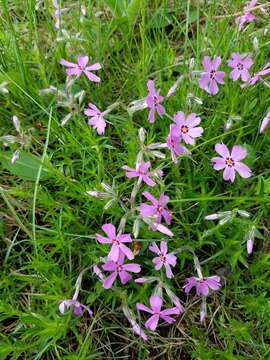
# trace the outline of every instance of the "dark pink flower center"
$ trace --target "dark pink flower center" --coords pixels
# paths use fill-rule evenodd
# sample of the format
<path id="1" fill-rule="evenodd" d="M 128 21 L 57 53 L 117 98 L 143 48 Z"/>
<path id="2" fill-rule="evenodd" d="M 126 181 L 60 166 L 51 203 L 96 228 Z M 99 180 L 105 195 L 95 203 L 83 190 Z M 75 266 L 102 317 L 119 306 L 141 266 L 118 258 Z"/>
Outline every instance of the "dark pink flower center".
<path id="1" fill-rule="evenodd" d="M 189 130 L 187 126 L 186 125 L 182 125 L 181 130 L 182 133 L 184 134 L 188 133 L 188 129 Z"/>
<path id="2" fill-rule="evenodd" d="M 160 214 L 162 212 L 163 208 L 162 204 L 161 206 L 160 204 L 157 208 L 157 210 Z"/>
<path id="3" fill-rule="evenodd" d="M 146 175 L 147 173 L 147 171 L 145 170 L 139 169 L 139 174 L 142 175 Z"/>
<path id="4" fill-rule="evenodd" d="M 237 65 L 237 69 L 240 71 L 242 71 L 244 67 L 242 63 L 238 63 Z"/>
<path id="5" fill-rule="evenodd" d="M 119 240 L 115 239 L 113 239 L 112 242 L 112 244 L 117 245 L 119 245 Z"/>
<path id="6" fill-rule="evenodd" d="M 86 70 L 85 69 L 85 66 L 78 64 L 79 69 L 82 71 Z"/>
<path id="7" fill-rule="evenodd" d="M 118 273 L 122 271 L 123 269 L 122 265 L 118 265 L 116 269 L 116 270 Z"/>
<path id="8" fill-rule="evenodd" d="M 230 157 L 227 157 L 225 161 L 226 165 L 230 167 L 233 167 L 235 163 L 234 164 L 234 160 Z"/>
<path id="9" fill-rule="evenodd" d="M 153 98 L 155 106 L 157 106 L 160 102 L 160 100 L 158 96 L 156 95 L 154 95 Z"/>
<path id="10" fill-rule="evenodd" d="M 159 258 L 162 263 L 166 263 L 166 256 L 161 252 L 159 256 Z"/>
<path id="11" fill-rule="evenodd" d="M 216 77 L 216 70 L 211 70 L 210 72 L 210 76 L 211 80 L 214 80 Z"/>

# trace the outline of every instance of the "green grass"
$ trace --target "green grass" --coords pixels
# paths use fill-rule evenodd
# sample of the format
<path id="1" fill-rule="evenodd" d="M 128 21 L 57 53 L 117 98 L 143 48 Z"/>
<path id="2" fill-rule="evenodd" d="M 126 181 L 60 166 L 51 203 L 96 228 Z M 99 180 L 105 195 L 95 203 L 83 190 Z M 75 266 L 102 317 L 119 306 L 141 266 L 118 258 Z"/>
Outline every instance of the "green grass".
<path id="1" fill-rule="evenodd" d="M 25 133 L 31 138 L 31 144 L 14 167 L 9 162 L 14 145 L 8 149 L 3 146 L 0 153 L 1 186 L 0 191 L 1 281 L 0 320 L 0 359 L 223 359 L 270 359 L 270 319 L 269 280 L 270 276 L 269 233 L 270 170 L 269 131 L 262 135 L 258 134 L 259 125 L 270 104 L 270 89 L 261 83 L 242 90 L 237 82 L 227 80 L 216 96 L 209 96 L 199 88 L 197 80 L 184 79 L 173 97 L 166 102 L 166 112 L 171 115 L 177 111 L 196 112 L 201 116 L 204 133 L 192 151 L 192 158 L 182 158 L 177 166 L 173 164 L 168 151 L 164 160 L 155 160 L 153 167 L 162 167 L 166 176 L 153 191 L 156 196 L 163 190 L 171 197 L 169 207 L 173 212 L 172 230 L 175 235 L 169 242 L 170 251 L 188 245 L 195 251 L 201 262 L 205 276 L 219 274 L 222 278 L 222 289 L 208 297 L 208 316 L 205 327 L 199 323 L 200 300 L 192 295 L 187 297 L 182 289 L 185 277 L 195 275 L 192 256 L 187 252 L 180 252 L 174 278 L 170 283 L 187 310 L 172 326 L 161 325 L 146 343 L 133 334 L 121 309 L 123 299 L 136 314 L 135 302 L 147 302 L 153 290 L 152 284 L 119 286 L 117 292 L 103 289 L 96 276 L 89 271 L 84 275 L 80 300 L 94 311 L 94 316 L 75 317 L 68 313 L 61 317 L 58 311 L 59 301 L 72 297 L 76 280 L 80 272 L 106 256 L 106 249 L 94 239 L 104 222 L 118 224 L 125 212 L 116 201 L 109 209 L 104 208 L 106 201 L 90 197 L 85 191 L 97 189 L 102 191 L 101 182 L 113 185 L 123 201 L 130 195 L 134 181 L 125 179 L 121 165 L 134 165 L 139 147 L 138 128 L 145 127 L 147 134 L 146 143 L 163 142 L 168 134 L 170 118 L 158 118 L 153 126 L 147 120 L 147 110 L 138 111 L 131 118 L 125 109 L 129 102 L 146 96 L 146 81 L 153 77 L 164 95 L 179 76 L 187 72 L 189 59 L 195 58 L 194 69 L 200 70 L 202 57 L 206 55 L 219 55 L 223 58 L 222 68 L 229 73 L 226 63 L 232 52 L 253 53 L 255 71 L 261 69 L 269 60 L 269 33 L 264 33 L 270 15 L 258 13 L 260 19 L 239 33 L 232 18 L 212 19 L 215 15 L 234 14 L 242 9 L 244 1 L 171 1 L 167 0 L 99 1 L 86 1 L 88 16 L 80 22 L 80 1 L 62 1 L 62 7 L 72 5 L 72 9 L 63 14 L 65 30 L 74 35 L 79 32 L 83 41 L 74 38 L 70 41 L 56 42 L 52 1 L 46 1 L 35 11 L 35 0 L 2 0 L 0 8 L 0 83 L 8 81 L 8 94 L 0 94 L 0 135 L 15 134 L 11 119 L 15 113 L 20 120 Z M 83 76 L 75 83 L 74 90 L 86 90 L 85 103 L 93 101 L 102 111 L 117 100 L 122 104 L 107 116 L 110 122 L 103 137 L 87 125 L 83 111 L 76 112 L 65 128 L 60 128 L 61 119 L 70 111 L 57 107 L 55 94 L 40 96 L 39 90 L 53 86 L 64 88 L 65 72 L 59 61 L 62 57 L 74 61 L 79 53 L 91 56 L 93 62 L 102 62 L 103 68 L 98 73 L 102 79 L 101 85 L 91 83 Z M 233 184 L 223 182 L 221 172 L 213 171 L 210 160 L 215 155 L 214 144 L 221 140 L 230 147 L 234 144 L 245 145 L 249 152 L 245 162 L 252 168 L 253 176 L 248 179 L 237 178 Z M 142 264 L 144 275 L 156 275 L 147 246 L 152 239 L 161 239 L 163 235 L 149 230 L 146 224 L 142 224 L 139 236 L 143 246 L 136 260 Z M 250 219 L 238 217 L 223 226 L 203 220 L 207 214 L 237 208 L 251 212 Z M 256 241 L 252 256 L 246 254 L 245 235 L 253 224 L 261 235 Z M 229 131 L 224 132 L 224 125 L 230 116 L 241 116 Z M 203 99 L 203 105 L 189 104 L 187 99 L 188 92 Z M 132 232 L 133 219 L 128 218 L 125 231 Z M 260 44 L 256 53 L 253 46 L 255 36 Z M 143 200 L 140 189 L 136 204 Z M 141 314 L 142 324 L 146 318 Z"/>

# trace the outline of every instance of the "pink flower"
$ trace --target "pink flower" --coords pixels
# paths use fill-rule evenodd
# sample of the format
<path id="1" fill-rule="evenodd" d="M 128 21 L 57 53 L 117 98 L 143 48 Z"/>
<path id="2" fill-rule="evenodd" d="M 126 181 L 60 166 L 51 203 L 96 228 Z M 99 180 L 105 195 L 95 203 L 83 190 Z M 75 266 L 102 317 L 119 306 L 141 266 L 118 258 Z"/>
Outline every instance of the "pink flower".
<path id="1" fill-rule="evenodd" d="M 201 122 L 201 118 L 197 116 L 197 114 L 196 113 L 192 113 L 186 116 L 181 110 L 180 112 L 178 112 L 174 115 L 174 119 L 176 123 L 176 126 L 173 126 L 171 131 L 174 136 L 179 136 L 183 139 L 186 144 L 194 145 L 195 143 L 195 138 L 199 137 L 201 136 L 203 132 L 203 128 L 201 127 L 195 127 Z"/>
<path id="2" fill-rule="evenodd" d="M 181 145 L 181 137 L 179 133 L 174 129 L 177 126 L 175 125 L 170 125 L 170 132 L 167 138 L 167 146 L 168 148 L 171 152 L 171 156 L 174 163 L 177 163 L 177 156 L 184 154 L 190 154 L 190 151 L 185 147 Z"/>
<path id="3" fill-rule="evenodd" d="M 157 254 L 158 256 L 159 257 L 155 257 L 152 261 L 154 263 L 155 267 L 156 270 L 160 270 L 162 266 L 165 266 L 166 271 L 166 275 L 169 279 L 173 277 L 172 269 L 171 271 L 171 266 L 175 267 L 176 265 L 177 257 L 172 253 L 168 253 L 167 242 L 163 241 L 161 241 L 160 246 L 160 250 L 158 247 L 156 243 L 154 242 L 149 246 L 149 250 Z"/>
<path id="4" fill-rule="evenodd" d="M 94 104 L 90 103 L 88 104 L 89 108 L 85 109 L 84 114 L 90 117 L 88 121 L 88 124 L 92 126 L 93 126 L 93 128 L 97 130 L 97 132 L 99 135 L 104 134 L 106 126 L 106 122 L 101 111 L 94 105 Z"/>
<path id="5" fill-rule="evenodd" d="M 103 270 L 108 271 L 112 272 L 111 273 L 108 277 L 104 279 L 103 286 L 106 290 L 107 289 L 111 288 L 117 277 L 118 275 L 122 284 L 125 284 L 132 279 L 132 277 L 129 273 L 129 272 L 138 273 L 141 271 L 141 266 L 138 264 L 133 263 L 125 264 L 124 263 L 124 255 L 121 251 L 117 262 L 109 261 L 102 266 Z"/>
<path id="6" fill-rule="evenodd" d="M 130 234 L 120 234 L 116 235 L 116 230 L 114 225 L 110 223 L 109 223 L 102 225 L 102 230 L 107 234 L 108 238 L 104 237 L 97 233 L 96 237 L 99 242 L 103 244 L 112 244 L 111 250 L 110 251 L 108 255 L 108 260 L 117 261 L 118 261 L 121 251 L 130 260 L 134 259 L 134 257 L 133 252 L 123 243 L 131 243 L 132 241 Z"/>
<path id="7" fill-rule="evenodd" d="M 265 76 L 270 74 L 270 63 L 267 63 L 262 70 L 261 70 L 255 74 L 249 80 L 247 84 L 242 84 L 241 87 L 244 87 L 248 85 L 254 85 L 256 82 L 261 81 L 263 80 L 262 76 Z"/>
<path id="8" fill-rule="evenodd" d="M 212 276 L 204 278 L 192 277 L 186 279 L 186 283 L 183 288 L 185 289 L 185 293 L 189 293 L 192 288 L 194 287 L 196 288 L 196 292 L 198 296 L 202 295 L 204 296 L 208 295 L 209 291 L 209 288 L 215 291 L 219 290 L 221 286 L 220 281 L 220 277 L 218 276 Z"/>
<path id="9" fill-rule="evenodd" d="M 154 86 L 155 84 L 156 83 L 152 80 L 147 81 L 147 85 L 149 92 L 146 98 L 146 101 L 147 105 L 150 109 L 148 117 L 150 123 L 154 123 L 155 121 L 155 115 L 156 111 L 162 118 L 165 112 L 165 108 L 160 104 L 162 103 L 164 99 L 160 94 L 160 89 L 156 91 Z"/>
<path id="10" fill-rule="evenodd" d="M 155 216 L 156 218 L 155 219 L 156 223 L 160 224 L 163 216 L 166 223 L 169 224 L 171 223 L 172 213 L 167 210 L 167 206 L 166 206 L 170 198 L 163 193 L 161 194 L 159 200 L 156 199 L 152 194 L 148 192 L 144 192 L 143 194 L 146 198 L 148 200 L 153 204 L 151 205 L 150 205 L 143 203 L 140 206 L 140 214 L 142 218 Z"/>
<path id="11" fill-rule="evenodd" d="M 251 177 L 251 172 L 250 168 L 240 161 L 246 157 L 247 153 L 246 149 L 240 146 L 236 145 L 233 146 L 231 155 L 226 145 L 219 143 L 215 145 L 215 151 L 223 157 L 215 157 L 211 159 L 214 169 L 217 170 L 225 169 L 223 173 L 223 177 L 225 181 L 229 181 L 233 182 L 235 178 L 235 170 L 239 173 L 241 177 L 246 178 Z"/>
<path id="12" fill-rule="evenodd" d="M 263 133 L 265 131 L 269 124 L 270 120 L 270 110 L 266 115 L 262 121 L 260 128 L 260 133 Z"/>
<path id="13" fill-rule="evenodd" d="M 257 4 L 257 0 L 251 0 L 244 8 L 244 14 L 236 19 L 236 23 L 237 21 L 239 24 L 239 31 L 241 31 L 244 27 L 245 24 L 254 21 L 256 18 L 254 14 L 252 12 L 252 8 Z"/>
<path id="14" fill-rule="evenodd" d="M 60 303 L 59 308 L 60 313 L 63 314 L 64 314 L 65 310 L 65 307 L 68 311 L 71 305 L 75 306 L 74 307 L 73 311 L 75 316 L 81 316 L 83 312 L 84 309 L 88 311 L 88 312 L 90 316 L 94 313 L 88 307 L 73 299 L 68 299 L 70 300 L 64 300 Z"/>
<path id="15" fill-rule="evenodd" d="M 155 295 L 150 297 L 150 302 L 151 308 L 149 308 L 143 304 L 139 303 L 136 304 L 137 309 L 143 311 L 150 313 L 152 316 L 146 321 L 145 326 L 147 328 L 154 331 L 156 328 L 160 319 L 161 319 L 170 324 L 172 324 L 176 320 L 169 315 L 179 315 L 180 311 L 178 307 L 168 308 L 164 310 L 161 311 L 161 306 L 162 308 L 163 301 L 159 296 Z"/>
<path id="16" fill-rule="evenodd" d="M 249 70 L 253 64 L 252 58 L 249 56 L 243 57 L 238 53 L 233 53 L 231 59 L 227 61 L 228 65 L 234 70 L 230 73 L 230 78 L 234 81 L 236 81 L 240 76 L 242 80 L 242 81 L 247 82 L 250 76 L 249 71 Z"/>
<path id="17" fill-rule="evenodd" d="M 65 66 L 67 67 L 66 72 L 69 76 L 75 75 L 78 77 L 83 73 L 87 76 L 90 81 L 96 82 L 100 82 L 101 80 L 99 77 L 92 73 L 92 70 L 97 70 L 101 69 L 101 65 L 98 63 L 92 64 L 94 65 L 87 66 L 89 60 L 88 56 L 83 56 L 79 55 L 77 58 L 78 63 L 72 63 L 63 59 L 61 59 L 60 64 Z"/>
<path id="18" fill-rule="evenodd" d="M 247 251 L 247 252 L 249 255 L 253 252 L 254 240 L 250 239 L 248 239 L 246 243 Z"/>
<path id="19" fill-rule="evenodd" d="M 152 172 L 148 171 L 148 170 L 151 165 L 150 161 L 146 162 L 143 162 L 136 164 L 136 169 L 131 168 L 127 166 L 123 166 L 122 169 L 126 171 L 126 176 L 129 178 L 139 177 L 139 181 L 143 181 L 144 182 L 148 185 L 152 187 L 156 185 L 156 183 L 150 178 L 153 177 L 155 175 L 154 172 Z M 158 175 L 160 176 L 164 176 L 163 175 L 162 171 L 158 171 Z"/>
<path id="20" fill-rule="evenodd" d="M 204 70 L 199 80 L 199 86 L 210 94 L 213 95 L 217 94 L 219 90 L 218 86 L 218 82 L 220 84 L 224 84 L 224 80 L 225 72 L 219 71 L 218 72 L 218 67 L 219 67 L 221 63 L 221 59 L 219 56 L 215 56 L 212 61 L 208 55 L 203 58 L 203 62 Z"/>

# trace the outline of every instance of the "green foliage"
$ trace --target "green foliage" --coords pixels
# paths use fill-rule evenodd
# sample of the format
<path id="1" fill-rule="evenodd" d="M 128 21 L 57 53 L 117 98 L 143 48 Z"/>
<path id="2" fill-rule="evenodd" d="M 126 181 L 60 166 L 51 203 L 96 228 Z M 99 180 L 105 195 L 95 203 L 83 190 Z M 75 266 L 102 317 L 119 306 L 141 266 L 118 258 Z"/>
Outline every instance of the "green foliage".
<path id="1" fill-rule="evenodd" d="M 38 1 L 15 0 L 10 2 L 2 0 L 0 7 L 0 84 L 7 80 L 9 93 L 0 95 L 0 136 L 14 133 L 11 118 L 15 113 L 19 118 L 23 129 L 31 132 L 31 147 L 23 152 L 15 165 L 10 165 L 11 149 L 0 148 L 0 234 L 1 240 L 0 359 L 152 359 L 247 359 L 270 359 L 270 302 L 269 298 L 270 258 L 269 254 L 270 144 L 269 129 L 262 135 L 258 134 L 259 125 L 269 106 L 269 89 L 261 83 L 243 90 L 228 78 L 217 96 L 210 97 L 197 86 L 197 81 L 183 81 L 176 93 L 165 105 L 169 115 L 180 110 L 199 113 L 205 133 L 192 150 L 192 158 L 181 159 L 178 165 L 173 165 L 167 150 L 165 160 L 156 161 L 155 165 L 162 165 L 165 175 L 159 188 L 152 189 L 156 197 L 164 190 L 171 198 L 169 206 L 174 215 L 171 230 L 177 235 L 169 241 L 170 251 L 187 244 L 196 251 L 206 275 L 219 274 L 222 278 L 222 289 L 208 298 L 208 316 L 205 327 L 199 323 L 199 303 L 194 296 L 186 297 L 182 290 L 184 278 L 194 274 L 192 256 L 185 252 L 180 254 L 171 286 L 180 298 L 187 310 L 174 326 L 163 326 L 145 343 L 133 333 L 121 310 L 121 298 L 132 308 L 137 301 L 147 301 L 153 290 L 151 284 L 137 285 L 130 283 L 116 292 L 104 290 L 97 278 L 89 270 L 85 275 L 79 300 L 91 307 L 95 316 L 75 317 L 68 313 L 63 316 L 58 313 L 59 301 L 72 297 L 78 273 L 106 255 L 106 248 L 95 241 L 95 234 L 104 222 L 119 223 L 124 212 L 116 200 L 109 209 L 105 206 L 108 200 L 90 197 L 85 191 L 96 189 L 102 191 L 101 182 L 114 184 L 115 191 L 124 200 L 130 193 L 134 182 L 126 180 L 121 166 L 134 164 L 139 147 L 138 130 L 142 125 L 147 131 L 146 143 L 165 142 L 170 122 L 168 118 L 158 118 L 153 126 L 147 120 L 147 110 L 136 112 L 131 118 L 125 110 L 129 102 L 146 96 L 146 80 L 153 78 L 164 95 L 179 76 L 187 71 L 191 57 L 195 60 L 194 70 L 200 70 L 203 55 L 222 55 L 222 70 L 229 72 L 226 62 L 232 52 L 253 53 L 255 71 L 263 67 L 269 57 L 269 39 L 266 31 L 267 17 L 258 12 L 258 23 L 250 25 L 240 34 L 232 17 L 212 18 L 217 15 L 237 13 L 243 8 L 243 1 L 171 1 L 167 0 L 87 1 L 87 18 L 80 17 L 80 6 L 83 2 L 61 1 L 62 5 L 72 9 L 63 13 L 65 29 L 74 36 L 67 41 L 56 41 L 58 34 L 54 27 L 54 8 L 49 0 L 35 10 Z M 57 106 L 55 94 L 41 96 L 39 91 L 52 85 L 64 89 L 65 73 L 59 62 L 62 57 L 74 62 L 78 54 L 88 54 L 93 62 L 101 62 L 103 66 L 99 73 L 103 81 L 98 86 L 82 77 L 75 82 L 74 91 L 86 90 L 85 104 L 92 102 L 103 110 L 116 101 L 122 104 L 108 116 L 109 123 L 104 136 L 99 136 L 87 124 L 83 112 L 76 113 L 64 129 L 58 125 L 68 110 Z M 232 184 L 225 183 L 220 172 L 213 171 L 210 161 L 217 141 L 222 141 L 230 147 L 235 143 L 247 146 L 249 154 L 247 161 L 254 174 L 249 180 L 239 178 Z M 141 223 L 142 248 L 137 258 L 147 275 L 155 275 L 148 249 L 149 242 L 162 236 Z M 206 214 L 236 209 L 247 210 L 251 215 L 249 219 L 236 217 L 224 225 L 203 220 Z M 252 224 L 257 230 L 253 255 L 247 256 L 245 238 Z M 49 143 L 38 183 L 37 178 L 46 141 L 50 108 L 53 112 Z M 189 93 L 201 98 L 204 105 L 191 104 L 186 100 Z M 239 116 L 229 131 L 224 131 L 224 125 L 230 116 Z M 256 36 L 260 49 L 255 53 L 253 43 Z M 132 221 L 128 221 L 126 231 L 132 231 Z"/>

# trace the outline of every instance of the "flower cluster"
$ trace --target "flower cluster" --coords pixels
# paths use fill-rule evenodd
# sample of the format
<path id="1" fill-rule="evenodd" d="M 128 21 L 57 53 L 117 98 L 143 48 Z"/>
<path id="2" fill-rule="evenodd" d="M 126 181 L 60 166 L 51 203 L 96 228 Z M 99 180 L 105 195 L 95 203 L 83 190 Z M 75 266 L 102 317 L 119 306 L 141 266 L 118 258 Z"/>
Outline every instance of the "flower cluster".
<path id="1" fill-rule="evenodd" d="M 226 89 L 224 85 L 228 78 L 234 82 L 241 80 L 240 88 L 244 88 L 265 81 L 264 77 L 270 74 L 270 62 L 255 73 L 251 70 L 255 65 L 251 54 L 233 52 L 226 62 L 228 76 L 224 70 L 221 56 L 203 56 L 201 70 L 193 71 L 195 64 L 194 58 L 188 62 L 190 72 L 180 76 L 165 94 L 152 78 L 147 81 L 144 98 L 132 102 L 126 109 L 130 115 L 139 110 L 148 109 L 148 121 L 152 126 L 162 118 L 166 134 L 161 143 L 148 144 L 145 130 L 140 127 L 139 134 L 140 148 L 133 163 L 121 167 L 125 176 L 133 186 L 130 194 L 118 194 L 114 187 L 101 182 L 104 191 L 93 190 L 86 193 L 91 196 L 102 199 L 107 198 L 106 210 L 115 202 L 124 212 L 117 228 L 115 223 L 105 222 L 95 237 L 101 257 L 98 263 L 91 265 L 91 272 L 97 275 L 104 289 L 121 293 L 120 289 L 131 284 L 157 284 L 152 288 L 149 300 L 145 298 L 143 303 L 133 303 L 133 308 L 148 313 L 149 317 L 144 324 L 144 331 L 137 319 L 139 313 L 135 314 L 126 304 L 127 299 L 122 299 L 122 310 L 134 332 L 146 341 L 149 337 L 146 330 L 155 331 L 161 321 L 170 324 L 174 323 L 179 315 L 185 311 L 178 296 L 171 290 L 174 277 L 178 275 L 177 267 L 179 254 L 183 251 L 191 251 L 197 276 L 191 276 L 182 280 L 183 296 L 194 292 L 201 302 L 200 319 L 202 323 L 206 318 L 208 297 L 221 288 L 222 279 L 218 275 L 204 276 L 199 261 L 192 248 L 184 247 L 175 249 L 174 235 L 170 228 L 175 216 L 170 209 L 170 197 L 163 191 L 166 178 L 162 164 L 152 164 L 157 159 L 164 159 L 167 155 L 161 151 L 166 148 L 170 152 L 173 163 L 178 163 L 182 156 L 191 156 L 197 142 L 201 141 L 207 131 L 207 127 L 204 122 L 205 113 L 195 110 L 193 104 L 202 105 L 203 101 L 192 93 L 187 94 L 188 108 L 179 107 L 174 114 L 168 114 L 167 103 L 175 93 L 181 82 L 186 77 L 193 82 L 194 75 L 199 74 L 195 79 L 197 87 L 210 95 L 217 95 L 221 89 Z M 86 93 L 83 89 L 76 94 L 72 88 L 75 81 L 89 81 L 95 85 L 101 83 L 101 79 L 96 72 L 102 68 L 101 64 L 90 60 L 88 55 L 78 55 L 75 63 L 65 59 L 60 59 L 60 64 L 65 67 L 67 78 L 65 90 L 59 90 L 52 86 L 41 91 L 44 94 L 57 94 L 57 106 L 68 108 L 69 112 L 61 121 L 62 126 L 66 125 L 75 113 L 84 113 L 90 126 L 100 135 L 104 135 L 110 120 L 110 112 L 121 104 L 116 102 L 106 107 L 102 105 L 91 102 L 85 107 L 84 100 Z M 212 145 L 218 156 L 213 156 L 209 162 L 216 171 L 223 170 L 223 180 L 233 183 L 238 175 L 244 179 L 251 177 L 253 171 L 243 162 L 248 155 L 247 148 L 234 143 L 230 149 L 222 141 Z M 73 297 L 60 301 L 59 312 L 63 314 L 71 308 L 75 316 L 80 316 L 86 311 L 91 317 L 93 313 L 89 307 L 78 301 L 81 285 L 82 273 L 77 280 Z M 244 210 L 235 209 L 207 215 L 204 220 L 219 220 L 219 226 L 231 221 L 237 214 L 247 218 L 251 215 Z M 245 25 L 255 20 L 254 8 L 258 1 L 253 0 L 245 5 L 243 15 L 237 18 L 239 30 L 243 29 Z M 13 120 L 18 136 L 4 135 L 0 140 L 25 146 L 25 137 L 21 129 L 19 119 L 14 115 Z M 55 21 L 55 26 L 63 36 L 68 35 L 62 27 L 62 14 L 65 9 L 60 9 L 59 1 L 53 0 Z M 258 234 L 255 226 L 250 226 L 245 238 L 248 255 L 252 254 L 255 238 Z M 149 231 L 161 233 L 148 246 L 144 246 L 149 239 L 137 239 L 146 222 Z M 270 121 L 269 108 L 261 123 L 260 133 L 265 132 Z M 137 256 L 149 257 L 152 252 L 152 264 L 148 270 L 145 262 L 140 264 Z M 86 17 L 86 8 L 82 4 L 80 16 Z M 151 276 L 145 275 L 139 278 L 137 274 L 150 270 Z M 19 154 L 15 153 L 12 162 L 17 160 Z M 2 85 L 1 93 L 9 91 Z M 133 224 L 132 232 L 126 228 Z M 166 125 L 165 119 L 170 119 L 170 124 Z M 227 130 L 232 125 L 227 123 Z"/>

